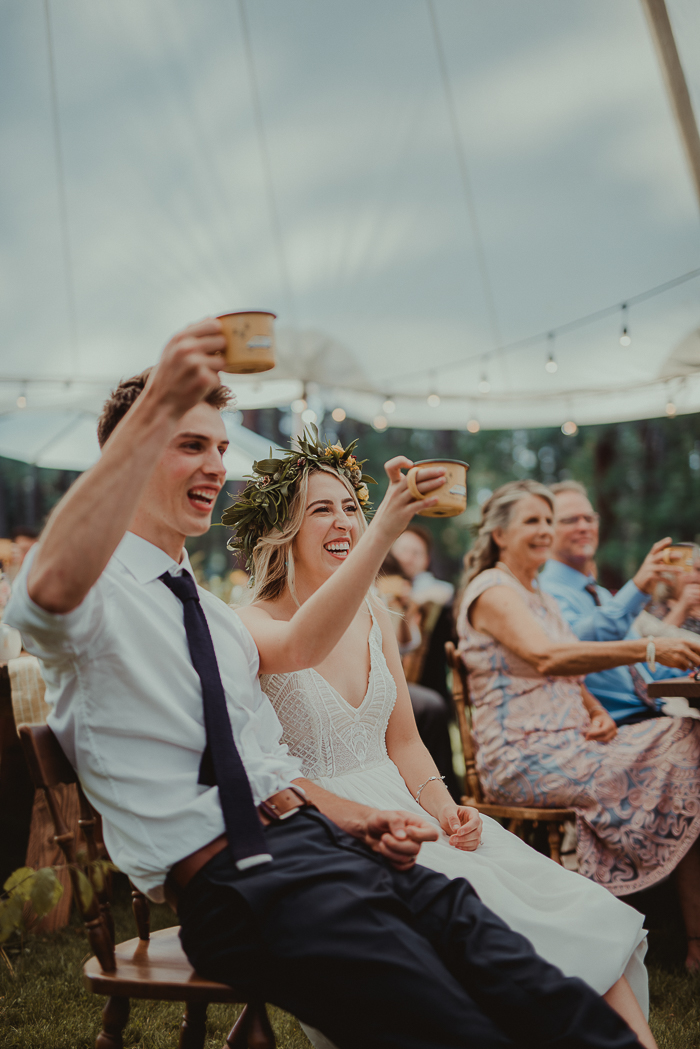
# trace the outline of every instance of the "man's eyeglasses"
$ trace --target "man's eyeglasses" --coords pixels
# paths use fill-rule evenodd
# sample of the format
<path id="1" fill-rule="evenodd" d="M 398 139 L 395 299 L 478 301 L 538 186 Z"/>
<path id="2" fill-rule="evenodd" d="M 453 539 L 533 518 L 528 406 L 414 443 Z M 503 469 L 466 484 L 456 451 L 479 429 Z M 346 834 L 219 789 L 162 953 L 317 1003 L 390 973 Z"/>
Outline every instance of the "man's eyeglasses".
<path id="1" fill-rule="evenodd" d="M 582 522 L 586 525 L 590 526 L 598 523 L 600 519 L 600 516 L 597 512 L 592 514 L 581 514 L 573 516 L 557 518 L 556 523 L 569 527 L 571 526 L 575 526 Z"/>

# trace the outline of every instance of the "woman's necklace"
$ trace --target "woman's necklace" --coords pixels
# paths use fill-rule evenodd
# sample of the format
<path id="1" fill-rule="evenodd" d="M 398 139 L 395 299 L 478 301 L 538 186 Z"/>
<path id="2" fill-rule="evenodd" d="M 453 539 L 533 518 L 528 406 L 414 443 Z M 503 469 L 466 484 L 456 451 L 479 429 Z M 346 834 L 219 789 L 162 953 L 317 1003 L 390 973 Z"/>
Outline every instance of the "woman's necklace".
<path id="1" fill-rule="evenodd" d="M 538 596 L 539 601 L 543 608 L 546 607 L 541 590 L 538 585 L 535 584 L 531 589 L 524 586 L 524 585 L 513 572 L 506 563 L 499 560 L 496 564 L 496 567 L 506 571 L 519 585 L 534 595 Z"/>

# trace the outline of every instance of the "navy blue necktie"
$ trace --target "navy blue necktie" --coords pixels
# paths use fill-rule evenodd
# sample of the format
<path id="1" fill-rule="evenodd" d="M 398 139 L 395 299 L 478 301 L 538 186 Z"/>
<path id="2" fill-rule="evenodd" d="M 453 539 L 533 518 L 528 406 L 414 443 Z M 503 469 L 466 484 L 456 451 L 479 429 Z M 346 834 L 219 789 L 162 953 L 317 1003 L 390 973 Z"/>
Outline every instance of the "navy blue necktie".
<path id="1" fill-rule="evenodd" d="M 228 841 L 228 847 L 240 870 L 271 859 L 261 823 L 255 805 L 249 781 L 235 742 L 215 651 L 206 618 L 201 605 L 195 581 L 187 571 L 174 577 L 167 572 L 158 577 L 183 604 L 185 629 L 192 663 L 201 681 L 207 744 L 200 767 L 199 782 L 209 785 L 217 785 Z"/>

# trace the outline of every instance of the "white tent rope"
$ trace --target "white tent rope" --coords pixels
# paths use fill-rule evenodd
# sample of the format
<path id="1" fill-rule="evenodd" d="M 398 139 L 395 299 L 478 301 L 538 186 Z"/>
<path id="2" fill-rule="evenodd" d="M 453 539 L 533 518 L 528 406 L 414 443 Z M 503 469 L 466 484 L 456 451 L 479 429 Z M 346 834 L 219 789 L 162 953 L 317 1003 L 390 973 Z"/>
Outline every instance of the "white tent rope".
<path id="1" fill-rule="evenodd" d="M 78 372 L 79 364 L 79 348 L 77 314 L 74 277 L 69 227 L 67 199 L 58 98 L 53 39 L 50 5 L 50 0 L 44 0 L 44 5 L 51 107 L 51 118 L 56 169 L 62 248 L 64 260 L 66 288 L 73 367 Z"/>
<path id="2" fill-rule="evenodd" d="M 238 4 L 255 122 L 261 160 L 265 182 L 271 228 L 277 253 L 281 279 L 288 302 L 289 315 L 293 325 L 297 325 L 295 302 L 275 191 L 271 164 L 260 99 L 245 0 L 238 0 Z"/>
<path id="3" fill-rule="evenodd" d="M 434 3 L 434 0 L 426 0 L 442 82 L 458 166 L 469 219 L 472 229 L 478 266 L 495 350 L 502 344 L 494 295 L 488 267 L 483 239 L 478 219 L 464 145 L 457 116 L 451 82 Z"/>

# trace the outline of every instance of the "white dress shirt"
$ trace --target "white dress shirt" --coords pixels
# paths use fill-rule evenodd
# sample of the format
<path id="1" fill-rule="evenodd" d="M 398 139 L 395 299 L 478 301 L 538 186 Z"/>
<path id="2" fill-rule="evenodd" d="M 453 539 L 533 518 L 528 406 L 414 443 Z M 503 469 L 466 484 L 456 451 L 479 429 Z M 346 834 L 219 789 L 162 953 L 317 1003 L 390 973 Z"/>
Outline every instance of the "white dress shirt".
<path id="1" fill-rule="evenodd" d="M 21 631 L 26 649 L 40 659 L 47 687 L 46 700 L 54 707 L 47 720 L 76 771 L 89 800 L 102 815 L 105 842 L 114 863 L 154 900 L 162 900 L 162 884 L 171 865 L 225 832 L 217 788 L 198 784 L 199 765 L 206 744 L 201 683 L 190 659 L 181 601 L 157 578 L 164 572 L 191 570 L 186 552 L 180 566 L 161 549 L 128 531 L 103 573 L 79 607 L 63 616 L 39 608 L 27 594 L 26 577 L 34 552 L 30 552 L 17 580 L 3 620 Z M 301 776 L 301 765 L 280 742 L 281 726 L 257 679 L 259 660 L 254 640 L 237 615 L 215 596 L 200 588 L 199 594 L 215 647 L 235 739 L 257 804 Z"/>

